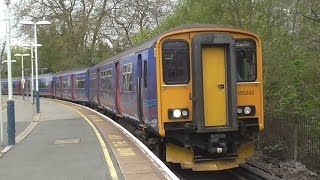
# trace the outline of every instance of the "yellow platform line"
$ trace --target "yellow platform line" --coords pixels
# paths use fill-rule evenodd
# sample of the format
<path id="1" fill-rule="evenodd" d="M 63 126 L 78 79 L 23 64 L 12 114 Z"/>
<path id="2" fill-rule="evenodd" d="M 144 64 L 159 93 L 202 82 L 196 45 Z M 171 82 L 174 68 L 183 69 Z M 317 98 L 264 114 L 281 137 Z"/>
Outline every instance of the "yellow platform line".
<path id="1" fill-rule="evenodd" d="M 114 166 L 107 148 L 105 143 L 102 137 L 99 132 L 89 119 L 82 113 L 78 110 L 72 107 L 66 105 L 62 103 L 59 103 L 67 107 L 72 109 L 78 113 L 78 114 L 84 118 L 94 131 L 98 139 L 103 151 L 105 159 L 107 163 L 112 180 L 118 180 L 118 176 L 117 174 Z"/>

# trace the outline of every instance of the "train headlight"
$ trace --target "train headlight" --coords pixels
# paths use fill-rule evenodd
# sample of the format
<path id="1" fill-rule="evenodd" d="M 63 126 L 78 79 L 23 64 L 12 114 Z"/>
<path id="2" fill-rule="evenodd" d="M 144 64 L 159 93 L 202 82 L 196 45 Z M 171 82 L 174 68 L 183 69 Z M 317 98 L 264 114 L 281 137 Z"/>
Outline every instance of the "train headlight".
<path id="1" fill-rule="evenodd" d="M 177 109 L 176 108 L 173 112 L 173 117 L 176 118 L 180 118 L 181 116 L 181 111 Z"/>
<path id="2" fill-rule="evenodd" d="M 169 119 L 188 119 L 189 117 L 189 109 L 187 108 L 183 108 L 179 109 L 169 109 L 168 112 Z"/>
<path id="3" fill-rule="evenodd" d="M 255 115 L 256 111 L 255 106 L 238 106 L 237 113 L 239 116 L 251 116 Z"/>
<path id="4" fill-rule="evenodd" d="M 249 115 L 251 112 L 251 108 L 249 107 L 245 107 L 244 109 L 244 113 L 247 115 Z"/>

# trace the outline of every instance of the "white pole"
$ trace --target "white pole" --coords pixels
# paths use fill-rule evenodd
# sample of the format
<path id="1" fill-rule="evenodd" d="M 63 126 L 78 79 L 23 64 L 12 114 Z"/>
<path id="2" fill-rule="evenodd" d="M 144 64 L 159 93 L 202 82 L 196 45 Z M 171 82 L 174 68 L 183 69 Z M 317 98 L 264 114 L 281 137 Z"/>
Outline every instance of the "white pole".
<path id="1" fill-rule="evenodd" d="M 33 66 L 34 60 L 33 51 L 33 47 L 31 44 L 31 90 L 32 104 L 34 104 L 34 93 L 33 95 L 34 91 L 34 75 L 33 68 L 34 64 Z"/>
<path id="2" fill-rule="evenodd" d="M 34 36 L 35 42 L 35 63 L 36 73 L 35 71 L 36 75 L 36 113 L 40 113 L 40 102 L 39 95 L 38 76 L 38 59 L 37 54 L 38 56 L 37 51 L 37 23 L 34 23 L 34 30 L 35 28 L 34 32 L 35 30 L 34 34 L 35 38 Z"/>
<path id="3" fill-rule="evenodd" d="M 2 72 L 2 64 L 0 64 L 0 108 L 1 112 L 0 119 L 0 128 L 1 138 L 0 136 L 1 140 L 1 146 L 5 145 L 4 144 L 4 129 L 3 125 L 2 110 L 3 107 L 2 102 L 2 80 L 1 76 Z"/>
<path id="4" fill-rule="evenodd" d="M 21 58 L 22 64 L 22 80 L 21 78 L 22 84 L 22 92 L 23 100 L 25 100 L 25 86 L 24 71 L 24 63 L 23 59 L 24 61 L 23 56 L 24 56 L 22 53 L 22 60 Z"/>
<path id="5" fill-rule="evenodd" d="M 6 4 L 7 6 L 7 16 L 6 14 L 7 20 L 6 32 L 7 34 L 7 63 L 8 79 L 8 100 L 11 101 L 12 99 L 12 82 L 11 65 L 11 52 L 10 37 L 11 31 L 10 33 L 11 28 L 10 21 L 10 9 L 9 7 L 10 1 Z"/>
<path id="6" fill-rule="evenodd" d="M 24 63 L 23 54 L 22 56 L 22 60 L 21 58 L 22 62 L 22 87 L 24 90 Z"/>
<path id="7" fill-rule="evenodd" d="M 35 64 L 36 78 L 35 76 L 36 80 L 36 91 L 38 91 L 38 64 L 37 49 L 37 27 L 36 25 L 38 24 L 34 23 L 34 31 L 35 47 Z"/>
<path id="8" fill-rule="evenodd" d="M 12 78 L 11 59 L 11 53 L 10 36 L 11 32 L 10 17 L 10 0 L 5 0 L 5 2 L 7 6 L 7 24 L 6 28 L 7 36 L 7 61 L 8 81 L 8 92 L 7 111 L 7 127 L 8 141 L 8 145 L 14 145 L 15 143 L 15 117 L 14 102 L 12 98 Z"/>

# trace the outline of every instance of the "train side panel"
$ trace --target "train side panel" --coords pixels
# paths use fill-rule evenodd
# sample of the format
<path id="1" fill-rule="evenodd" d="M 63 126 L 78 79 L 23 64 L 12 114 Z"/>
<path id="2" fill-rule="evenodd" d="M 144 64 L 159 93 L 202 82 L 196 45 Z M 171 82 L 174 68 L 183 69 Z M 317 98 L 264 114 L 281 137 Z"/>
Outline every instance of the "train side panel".
<path id="1" fill-rule="evenodd" d="M 45 75 L 39 76 L 38 80 L 39 86 L 39 95 L 42 96 L 52 97 L 53 96 L 52 79 L 53 75 L 52 75 L 48 74 L 50 75 Z"/>
<path id="2" fill-rule="evenodd" d="M 120 100 L 121 108 L 121 112 L 124 117 L 134 120 L 139 123 L 139 120 L 137 112 L 137 89 L 136 85 L 137 81 L 135 77 L 136 77 L 136 72 L 137 64 L 136 57 L 134 54 L 133 56 L 129 56 L 125 57 L 119 61 L 120 69 L 120 86 L 121 102 Z"/>
<path id="3" fill-rule="evenodd" d="M 89 104 L 90 98 L 90 74 L 88 69 L 85 74 L 85 92 L 87 101 Z"/>
<path id="4" fill-rule="evenodd" d="M 12 91 L 13 95 L 21 95 L 22 91 L 21 90 L 21 84 L 20 79 L 16 78 L 13 78 L 12 81 L 12 89 L 13 87 Z M 6 80 L 2 80 L 2 94 L 8 94 L 8 81 Z"/>
<path id="5" fill-rule="evenodd" d="M 142 85 L 141 89 L 142 93 L 143 115 L 143 118 L 145 122 L 149 123 L 154 130 L 158 132 L 159 131 L 158 124 L 158 112 L 157 114 L 158 109 L 157 92 L 157 87 L 156 66 L 156 60 L 154 54 L 154 47 L 152 47 L 148 49 L 147 54 L 142 56 L 142 64 L 143 68 L 142 75 Z"/>
<path id="6" fill-rule="evenodd" d="M 63 99 L 72 100 L 72 85 L 71 74 L 67 74 L 69 75 L 65 75 L 61 77 L 62 79 L 62 97 Z"/>
<path id="7" fill-rule="evenodd" d="M 89 101 L 92 105 L 96 106 L 100 105 L 98 103 L 98 82 L 97 84 L 99 74 L 97 73 L 99 70 L 99 68 L 93 67 L 95 68 L 90 68 L 89 73 Z"/>
<path id="8" fill-rule="evenodd" d="M 2 85 L 1 83 L 2 88 L 1 86 L 2 90 L 2 94 L 8 94 L 8 81 L 6 80 L 2 80 Z"/>
<path id="9" fill-rule="evenodd" d="M 13 90 L 12 88 L 13 94 L 14 95 L 20 95 L 22 94 L 21 79 L 19 78 L 14 78 L 12 81 L 12 86 Z"/>
<path id="10" fill-rule="evenodd" d="M 53 78 L 53 82 L 54 88 L 53 86 L 54 90 L 54 96 L 57 98 L 62 98 L 62 85 L 61 76 L 54 76 Z"/>
<path id="11" fill-rule="evenodd" d="M 72 78 L 73 85 L 74 97 L 73 97 L 75 101 L 86 102 L 88 101 L 88 99 L 86 91 L 86 81 L 87 71 L 83 72 L 81 72 L 73 74 L 73 80 Z"/>
<path id="12" fill-rule="evenodd" d="M 113 63 L 111 62 L 112 63 L 105 64 L 100 67 L 100 104 L 102 107 L 103 108 L 107 109 L 109 112 L 116 113 L 116 109 L 115 102 L 116 102 L 115 95 L 116 90 L 115 83 L 115 67 Z"/>

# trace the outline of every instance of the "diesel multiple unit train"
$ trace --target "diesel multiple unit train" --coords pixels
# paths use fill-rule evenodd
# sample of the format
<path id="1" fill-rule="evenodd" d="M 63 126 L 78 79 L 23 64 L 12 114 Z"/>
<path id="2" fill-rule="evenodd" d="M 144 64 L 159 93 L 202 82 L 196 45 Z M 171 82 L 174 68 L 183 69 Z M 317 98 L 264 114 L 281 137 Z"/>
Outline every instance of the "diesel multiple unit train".
<path id="1" fill-rule="evenodd" d="M 49 74 L 39 76 L 39 87 L 40 95 L 81 103 L 102 111 L 130 130 L 146 144 L 166 162 L 177 163 L 183 168 L 187 168 L 196 171 L 215 171 L 237 167 L 246 162 L 246 158 L 253 156 L 254 150 L 254 145 L 259 133 L 264 127 L 262 75 L 262 51 L 261 42 L 258 36 L 252 33 L 238 29 L 221 27 L 210 25 L 189 25 L 165 32 L 146 42 L 136 46 L 112 57 L 103 62 L 92 67 Z M 14 94 L 21 94 L 21 87 L 19 78 L 13 81 Z M 7 83 L 3 81 L 3 93 L 7 92 Z"/>

